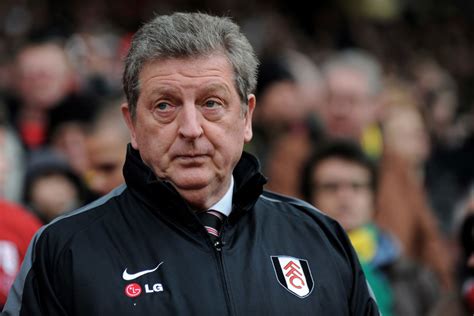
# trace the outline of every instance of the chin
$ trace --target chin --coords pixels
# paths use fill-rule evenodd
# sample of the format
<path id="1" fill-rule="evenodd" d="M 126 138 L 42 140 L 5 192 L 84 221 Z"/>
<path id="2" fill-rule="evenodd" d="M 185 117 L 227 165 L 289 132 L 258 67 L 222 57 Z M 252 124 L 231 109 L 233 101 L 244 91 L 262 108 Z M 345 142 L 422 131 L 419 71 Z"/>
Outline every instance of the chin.
<path id="1" fill-rule="evenodd" d="M 175 186 L 178 190 L 190 190 L 192 191 L 197 190 L 201 190 L 207 187 L 211 184 L 211 181 L 212 177 L 208 176 L 199 176 L 192 174 L 190 174 L 182 173 L 180 177 L 175 179 L 171 178 L 171 181 Z"/>

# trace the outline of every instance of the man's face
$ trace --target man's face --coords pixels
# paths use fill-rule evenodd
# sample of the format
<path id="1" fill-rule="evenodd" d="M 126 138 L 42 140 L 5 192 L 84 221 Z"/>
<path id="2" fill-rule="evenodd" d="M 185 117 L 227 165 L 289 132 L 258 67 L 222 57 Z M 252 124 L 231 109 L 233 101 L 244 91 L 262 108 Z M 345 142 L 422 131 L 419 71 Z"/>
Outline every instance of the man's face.
<path id="1" fill-rule="evenodd" d="M 370 222 L 373 214 L 373 193 L 370 186 L 370 175 L 368 170 L 356 163 L 336 158 L 328 158 L 320 163 L 314 171 L 312 175 L 313 190 L 312 195 L 313 197 L 312 204 L 339 222 L 348 231 L 359 227 Z"/>
<path id="2" fill-rule="evenodd" d="M 248 99 L 248 111 L 243 113 L 242 104 L 234 84 L 234 72 L 227 58 L 222 53 L 203 57 L 159 60 L 145 64 L 139 76 L 140 90 L 135 119 L 126 104 L 121 107 L 131 132 L 132 147 L 139 150 L 144 162 L 153 170 L 157 177 L 170 182 L 193 208 L 207 208 L 220 199 L 228 188 L 232 171 L 241 156 L 244 143 L 250 141 L 252 136 L 251 119 L 255 104 L 255 97 L 251 94 Z"/>
<path id="3" fill-rule="evenodd" d="M 44 175 L 38 178 L 32 183 L 31 190 L 31 205 L 42 217 L 49 221 L 62 214 L 79 206 L 79 194 L 78 190 L 70 179 L 64 175 L 59 173 L 55 174 Z"/>
<path id="4" fill-rule="evenodd" d="M 50 108 L 62 99 L 71 90 L 73 78 L 64 53 L 60 48 L 52 44 L 48 44 L 29 48 L 20 53 L 17 59 L 17 76 L 16 87 L 23 102 L 30 106 L 40 107 L 44 109 Z"/>
<path id="5" fill-rule="evenodd" d="M 89 162 L 89 169 L 90 173 L 89 184 L 90 188 L 96 193 L 100 195 L 105 195 L 124 182 L 122 170 L 126 153 L 127 140 L 120 136 L 121 131 L 108 127 L 110 128 L 104 128 L 91 135 L 87 140 L 87 147 Z"/>
<path id="6" fill-rule="evenodd" d="M 288 81 L 281 81 L 273 84 L 268 88 L 265 91 L 259 98 L 259 107 L 257 110 L 256 115 L 265 125 L 270 126 L 279 127 L 279 126 L 301 121 L 307 113 L 305 113 L 303 108 L 301 107 L 302 101 L 298 93 L 298 87 L 295 83 Z"/>
<path id="7" fill-rule="evenodd" d="M 368 83 L 364 76 L 353 70 L 340 67 L 329 70 L 326 76 L 326 81 L 328 92 L 327 100 L 321 109 L 321 115 L 327 128 L 327 132 L 333 137 L 352 139 L 356 141 L 360 140 L 363 131 L 375 118 L 375 97 L 370 94 Z"/>

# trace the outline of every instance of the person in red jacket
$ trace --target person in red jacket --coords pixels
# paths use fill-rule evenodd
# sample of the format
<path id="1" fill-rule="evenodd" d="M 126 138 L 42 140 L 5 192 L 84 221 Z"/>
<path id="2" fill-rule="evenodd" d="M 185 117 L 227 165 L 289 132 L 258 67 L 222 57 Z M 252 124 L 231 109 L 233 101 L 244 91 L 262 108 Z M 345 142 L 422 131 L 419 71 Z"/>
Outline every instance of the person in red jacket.
<path id="1" fill-rule="evenodd" d="M 21 264 L 26 253 L 30 240 L 41 225 L 39 220 L 19 205 L 0 199 L 0 307 L 4 305 L 6 301 L 8 292 L 19 270 Z"/>

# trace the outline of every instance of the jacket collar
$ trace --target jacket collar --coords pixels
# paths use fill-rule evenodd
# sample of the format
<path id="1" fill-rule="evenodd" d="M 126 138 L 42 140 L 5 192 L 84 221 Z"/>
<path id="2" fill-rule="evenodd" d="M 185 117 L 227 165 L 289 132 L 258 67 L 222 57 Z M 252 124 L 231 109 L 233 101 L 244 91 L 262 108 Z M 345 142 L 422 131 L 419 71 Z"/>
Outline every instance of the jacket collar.
<path id="1" fill-rule="evenodd" d="M 195 227 L 200 225 L 196 216 L 187 203 L 170 183 L 157 179 L 151 169 L 143 163 L 139 151 L 135 150 L 129 143 L 127 150 L 127 155 L 123 171 L 124 176 L 127 186 L 133 194 L 145 203 L 153 210 L 170 220 L 181 224 L 190 228 L 199 229 Z M 232 211 L 228 219 L 231 224 L 235 222 L 242 215 L 253 207 L 263 190 L 263 186 L 266 182 L 266 178 L 259 171 L 260 168 L 258 160 L 251 154 L 243 152 L 242 156 L 235 168 L 233 172 L 234 180 L 234 190 Z"/>

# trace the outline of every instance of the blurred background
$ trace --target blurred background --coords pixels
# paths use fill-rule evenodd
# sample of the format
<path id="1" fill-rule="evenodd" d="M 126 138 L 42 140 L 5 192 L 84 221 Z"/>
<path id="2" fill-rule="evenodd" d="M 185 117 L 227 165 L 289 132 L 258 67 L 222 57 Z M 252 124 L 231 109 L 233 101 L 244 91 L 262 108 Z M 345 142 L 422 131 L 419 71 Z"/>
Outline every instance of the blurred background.
<path id="1" fill-rule="evenodd" d="M 238 23 L 251 42 L 261 62 L 257 90 L 257 108 L 254 115 L 254 140 L 244 148 L 257 155 L 269 180 L 267 188 L 280 193 L 305 198 L 304 191 L 317 190 L 304 182 L 305 168 L 319 148 L 339 139 L 354 142 L 377 166 L 377 186 L 374 191 L 373 222 L 396 241 L 403 256 L 430 272 L 433 286 L 438 289 L 416 315 L 463 315 L 474 310 L 474 261 L 471 257 L 474 246 L 474 222 L 469 219 L 474 209 L 474 2 L 467 0 L 385 0 L 335 1 L 275 0 L 249 1 L 239 0 L 111 1 L 1 0 L 0 5 L 0 202 L 0 302 L 5 298 L 32 235 L 39 226 L 108 192 L 123 182 L 121 171 L 129 136 L 118 109 L 123 100 L 121 85 L 122 62 L 134 32 L 154 15 L 182 11 L 196 11 L 229 16 Z M 387 262 L 373 270 L 391 282 L 394 277 L 387 272 Z M 388 304 L 387 314 L 398 315 L 396 308 Z M 394 289 L 391 302 L 400 299 Z"/>

